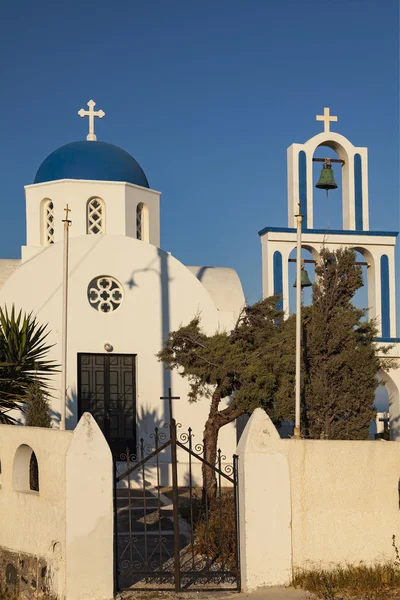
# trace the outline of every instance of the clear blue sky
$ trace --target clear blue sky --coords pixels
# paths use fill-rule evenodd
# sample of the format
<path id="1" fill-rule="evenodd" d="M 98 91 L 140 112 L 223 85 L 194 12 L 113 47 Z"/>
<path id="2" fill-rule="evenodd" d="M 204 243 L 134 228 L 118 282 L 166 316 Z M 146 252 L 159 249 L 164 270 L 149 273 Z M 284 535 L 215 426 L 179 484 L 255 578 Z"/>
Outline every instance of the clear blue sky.
<path id="1" fill-rule="evenodd" d="M 53 1 L 4 0 L 0 10 L 0 116 L 0 157 L 1 189 L 0 257 L 18 257 L 25 235 L 23 186 L 32 182 L 39 164 L 52 150 L 68 142 L 85 139 L 87 122 L 76 113 L 92 97 L 107 115 L 96 127 L 98 139 L 119 145 L 132 154 L 144 169 L 152 188 L 162 191 L 162 247 L 187 264 L 233 266 L 239 273 L 249 302 L 261 297 L 261 250 L 257 231 L 267 225 L 287 226 L 286 149 L 292 142 L 303 142 L 323 129 L 314 119 L 327 105 L 340 121 L 332 127 L 357 145 L 369 147 L 370 215 L 371 230 L 393 230 L 399 227 L 399 12 L 398 0 L 281 0 L 141 0 Z M 338 220 L 339 200 L 332 193 L 331 226 Z M 319 226 L 327 225 L 327 215 L 319 208 Z"/>

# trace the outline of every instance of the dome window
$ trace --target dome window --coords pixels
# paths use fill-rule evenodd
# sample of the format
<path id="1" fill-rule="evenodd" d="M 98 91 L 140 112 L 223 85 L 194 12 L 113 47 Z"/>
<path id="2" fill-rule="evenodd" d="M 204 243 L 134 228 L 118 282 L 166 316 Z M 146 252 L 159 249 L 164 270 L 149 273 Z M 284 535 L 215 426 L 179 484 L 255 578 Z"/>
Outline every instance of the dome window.
<path id="1" fill-rule="evenodd" d="M 149 241 L 149 228 L 148 209 L 147 205 L 143 203 L 139 203 L 137 206 L 136 217 L 136 239 L 147 242 Z"/>
<path id="2" fill-rule="evenodd" d="M 54 230 L 54 222 L 55 218 L 54 211 L 54 205 L 52 199 L 45 199 L 42 201 L 41 214 L 41 220 L 42 242 L 45 245 L 53 244 L 55 231 Z"/>
<path id="3" fill-rule="evenodd" d="M 95 197 L 89 200 L 87 206 L 87 234 L 101 234 L 105 233 L 105 206 L 104 201 L 100 198 Z"/>

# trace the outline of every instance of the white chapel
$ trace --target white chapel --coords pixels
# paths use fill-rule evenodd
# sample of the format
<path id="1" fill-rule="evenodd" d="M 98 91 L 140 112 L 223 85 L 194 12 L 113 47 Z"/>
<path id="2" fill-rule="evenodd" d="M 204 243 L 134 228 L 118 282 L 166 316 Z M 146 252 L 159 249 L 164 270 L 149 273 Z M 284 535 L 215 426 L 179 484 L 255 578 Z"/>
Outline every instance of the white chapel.
<path id="1" fill-rule="evenodd" d="M 93 414 L 116 456 L 122 452 L 142 435 L 147 436 L 168 419 L 167 403 L 159 398 L 166 396 L 169 388 L 181 399 L 173 401 L 177 418 L 186 429 L 191 426 L 198 441 L 202 440 L 202 431 L 208 412 L 208 401 L 188 405 L 188 383 L 177 374 L 166 371 L 156 357 L 169 333 L 201 313 L 203 329 L 211 334 L 219 328 L 231 329 L 245 301 L 240 280 L 233 269 L 202 266 L 186 266 L 160 247 L 160 192 L 152 189 L 144 172 L 136 160 L 120 147 L 95 139 L 93 118 L 105 116 L 103 111 L 94 111 L 95 102 L 89 101 L 89 111 L 81 109 L 80 116 L 89 116 L 89 133 L 86 140 L 67 144 L 55 150 L 39 166 L 33 183 L 25 187 L 27 235 L 26 245 L 22 247 L 21 260 L 0 260 L 0 305 L 35 313 L 41 324 L 48 323 L 48 342 L 53 345 L 49 358 L 62 363 L 63 235 L 66 205 L 69 209 L 69 245 L 66 390 L 67 394 L 66 427 L 74 428 L 81 415 L 87 411 Z M 53 408 L 55 422 L 60 420 L 61 373 L 54 379 Z M 235 429 L 233 425 L 221 434 L 221 441 L 233 453 L 236 443 Z"/>
<path id="2" fill-rule="evenodd" d="M 87 110 L 81 109 L 78 114 L 89 119 L 89 132 L 85 140 L 67 144 L 52 152 L 39 166 L 33 183 L 25 186 L 27 239 L 19 260 L 0 260 L 0 305 L 35 313 L 40 324 L 48 323 L 48 341 L 52 346 L 49 358 L 66 365 L 67 410 L 66 425 L 71 430 L 85 411 L 92 412 L 116 456 L 168 420 L 168 402 L 160 399 L 173 389 L 175 416 L 184 429 L 191 427 L 197 441 L 201 441 L 209 405 L 208 400 L 192 405 L 187 402 L 188 384 L 178 373 L 166 371 L 156 357 L 169 333 L 200 313 L 204 330 L 209 333 L 232 328 L 245 301 L 239 277 L 233 269 L 204 266 L 186 266 L 160 247 L 160 192 L 152 189 L 142 168 L 132 156 L 117 146 L 95 139 L 94 120 L 104 116 L 104 111 L 94 111 L 95 103 L 90 101 Z M 331 122 L 338 120 L 326 110 L 316 120 L 324 122 L 324 130 L 302 144 L 294 143 L 288 150 L 288 222 L 286 227 L 266 227 L 261 230 L 263 296 L 279 295 L 284 312 L 289 313 L 289 257 L 296 245 L 296 216 L 299 202 L 303 220 L 302 246 L 317 261 L 321 247 L 352 247 L 363 256 L 368 267 L 368 315 L 377 319 L 379 330 L 378 344 L 393 344 L 392 355 L 400 358 L 400 339 L 396 337 L 395 247 L 397 232 L 370 231 L 368 203 L 368 149 L 356 147 L 342 135 L 331 131 Z M 333 149 L 341 166 L 343 228 L 329 231 L 314 228 L 313 171 L 316 150 L 321 147 Z M 389 394 L 392 439 L 400 438 L 400 373 L 399 369 L 381 374 Z M 62 362 L 64 224 L 68 204 L 69 244 L 67 338 L 67 360 Z M 230 457 L 237 447 L 236 423 L 221 429 L 219 440 L 225 454 Z M 52 407 L 55 424 L 61 419 L 62 378 L 60 373 L 54 378 Z"/>

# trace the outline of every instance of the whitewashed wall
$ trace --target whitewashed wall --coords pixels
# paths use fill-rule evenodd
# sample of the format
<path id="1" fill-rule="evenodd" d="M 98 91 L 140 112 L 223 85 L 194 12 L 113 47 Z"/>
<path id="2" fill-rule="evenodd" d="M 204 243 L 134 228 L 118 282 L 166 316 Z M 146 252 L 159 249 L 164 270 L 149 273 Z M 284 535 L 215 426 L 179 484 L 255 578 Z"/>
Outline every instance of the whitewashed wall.
<path id="1" fill-rule="evenodd" d="M 138 439 L 142 436 L 149 442 L 155 426 L 163 424 L 168 416 L 164 402 L 160 400 L 171 386 L 174 395 L 181 397 L 174 404 L 176 418 L 182 425 L 182 431 L 192 426 L 195 444 L 202 441 L 204 425 L 209 411 L 209 400 L 205 399 L 195 404 L 188 404 L 189 383 L 176 372 L 165 372 L 164 366 L 158 362 L 156 355 L 162 347 L 168 333 L 189 322 L 197 314 L 201 315 L 201 325 L 207 333 L 214 333 L 217 329 L 232 328 L 241 306 L 238 285 L 230 313 L 218 310 L 207 290 L 188 268 L 171 255 L 152 245 L 121 235 L 106 235 L 70 237 L 69 277 L 68 354 L 67 385 L 68 389 L 67 428 L 72 429 L 77 422 L 78 353 L 104 353 L 105 343 L 111 344 L 116 354 L 136 354 L 137 427 Z M 46 247 L 21 265 L 0 289 L 0 306 L 10 306 L 15 303 L 16 308 L 35 313 L 40 323 L 48 323 L 50 333 L 47 341 L 53 345 L 48 356 L 60 365 L 62 356 L 62 243 L 56 243 Z M 119 308 L 111 313 L 105 314 L 93 309 L 88 300 L 88 286 L 92 278 L 106 275 L 114 276 L 124 288 L 124 299 Z M 220 444 L 230 463 L 236 445 L 236 430 L 233 422 L 221 429 Z M 61 378 L 59 374 L 53 378 L 54 395 L 51 409 L 60 414 Z M 71 227 L 71 234 L 75 224 L 75 220 Z"/>
<path id="2" fill-rule="evenodd" d="M 20 426 L 0 425 L 0 459 L 1 463 L 0 488 L 0 548 L 44 559 L 48 568 L 48 581 L 52 593 L 62 600 L 109 600 L 113 595 L 113 503 L 112 458 L 107 444 L 94 419 L 88 414 L 84 414 L 74 432 Z M 29 490 L 29 459 L 32 452 L 26 452 L 26 461 L 15 462 L 17 451 L 23 444 L 35 452 L 39 469 L 39 492 Z"/>
<path id="3" fill-rule="evenodd" d="M 273 424 L 262 409 L 257 409 L 252 415 L 238 446 L 239 466 L 242 579 L 244 590 L 248 591 L 264 585 L 276 585 L 289 583 L 293 569 L 331 568 L 339 564 L 350 564 L 383 562 L 395 558 L 392 543 L 392 535 L 400 542 L 399 478 L 400 472 L 400 443 L 377 441 L 341 441 L 280 439 Z"/>

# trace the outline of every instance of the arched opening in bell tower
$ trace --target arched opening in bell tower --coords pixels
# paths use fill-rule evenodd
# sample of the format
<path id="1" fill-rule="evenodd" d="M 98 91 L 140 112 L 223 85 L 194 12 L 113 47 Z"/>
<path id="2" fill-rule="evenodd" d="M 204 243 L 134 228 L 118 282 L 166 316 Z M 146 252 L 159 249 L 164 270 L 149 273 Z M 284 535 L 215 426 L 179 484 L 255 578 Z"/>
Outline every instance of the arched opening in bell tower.
<path id="1" fill-rule="evenodd" d="M 318 258 L 318 254 L 317 250 L 307 245 L 302 247 L 301 260 L 302 258 L 302 268 L 303 272 L 302 276 L 303 284 L 307 283 L 302 289 L 302 304 L 306 306 L 310 305 L 312 301 L 312 286 L 315 282 L 315 263 Z M 289 300 L 289 314 L 296 314 L 296 287 L 294 286 L 295 282 L 297 287 L 296 274 L 296 269 L 297 265 L 296 258 L 296 249 L 295 247 L 289 255 L 288 264 L 288 278 Z"/>
<path id="2" fill-rule="evenodd" d="M 342 163 L 337 161 L 341 160 L 334 148 L 323 145 L 317 147 L 313 156 L 313 172 L 312 174 L 314 219 L 313 228 L 323 230 L 329 232 L 329 230 L 343 230 L 343 200 Z M 338 188 L 327 190 L 315 187 L 327 174 L 324 164 L 324 159 L 328 159 L 331 171 L 330 176 L 336 184 Z"/>
<path id="3" fill-rule="evenodd" d="M 368 312 L 366 318 L 371 319 L 377 317 L 375 290 L 375 279 L 376 275 L 375 270 L 375 264 L 373 256 L 369 251 L 362 247 L 357 246 L 352 248 L 356 253 L 356 261 L 359 265 L 362 271 L 363 285 L 356 293 L 353 299 L 353 304 L 359 308 L 366 309 Z"/>
<path id="4" fill-rule="evenodd" d="M 378 376 L 379 384 L 375 392 L 375 398 L 373 408 L 376 413 L 375 417 L 371 422 L 369 428 L 369 440 L 375 440 L 381 439 L 388 440 L 390 439 L 389 396 L 389 391 L 386 386 L 382 381 Z"/>
<path id="5" fill-rule="evenodd" d="M 364 256 L 361 252 L 356 250 L 356 261 L 361 270 L 361 273 L 363 282 L 363 286 L 357 290 L 353 298 L 352 303 L 358 308 L 367 310 L 366 314 L 365 319 L 371 318 L 370 314 L 372 311 L 371 300 L 369 296 L 368 274 L 369 267 L 366 260 Z"/>
<path id="6" fill-rule="evenodd" d="M 400 393 L 397 375 L 397 371 L 386 372 L 382 368 L 378 376 L 380 385 L 376 389 L 374 408 L 380 414 L 378 417 L 378 422 L 370 429 L 375 430 L 380 426 L 381 429 L 386 429 L 386 439 L 398 441 L 400 438 Z"/>

